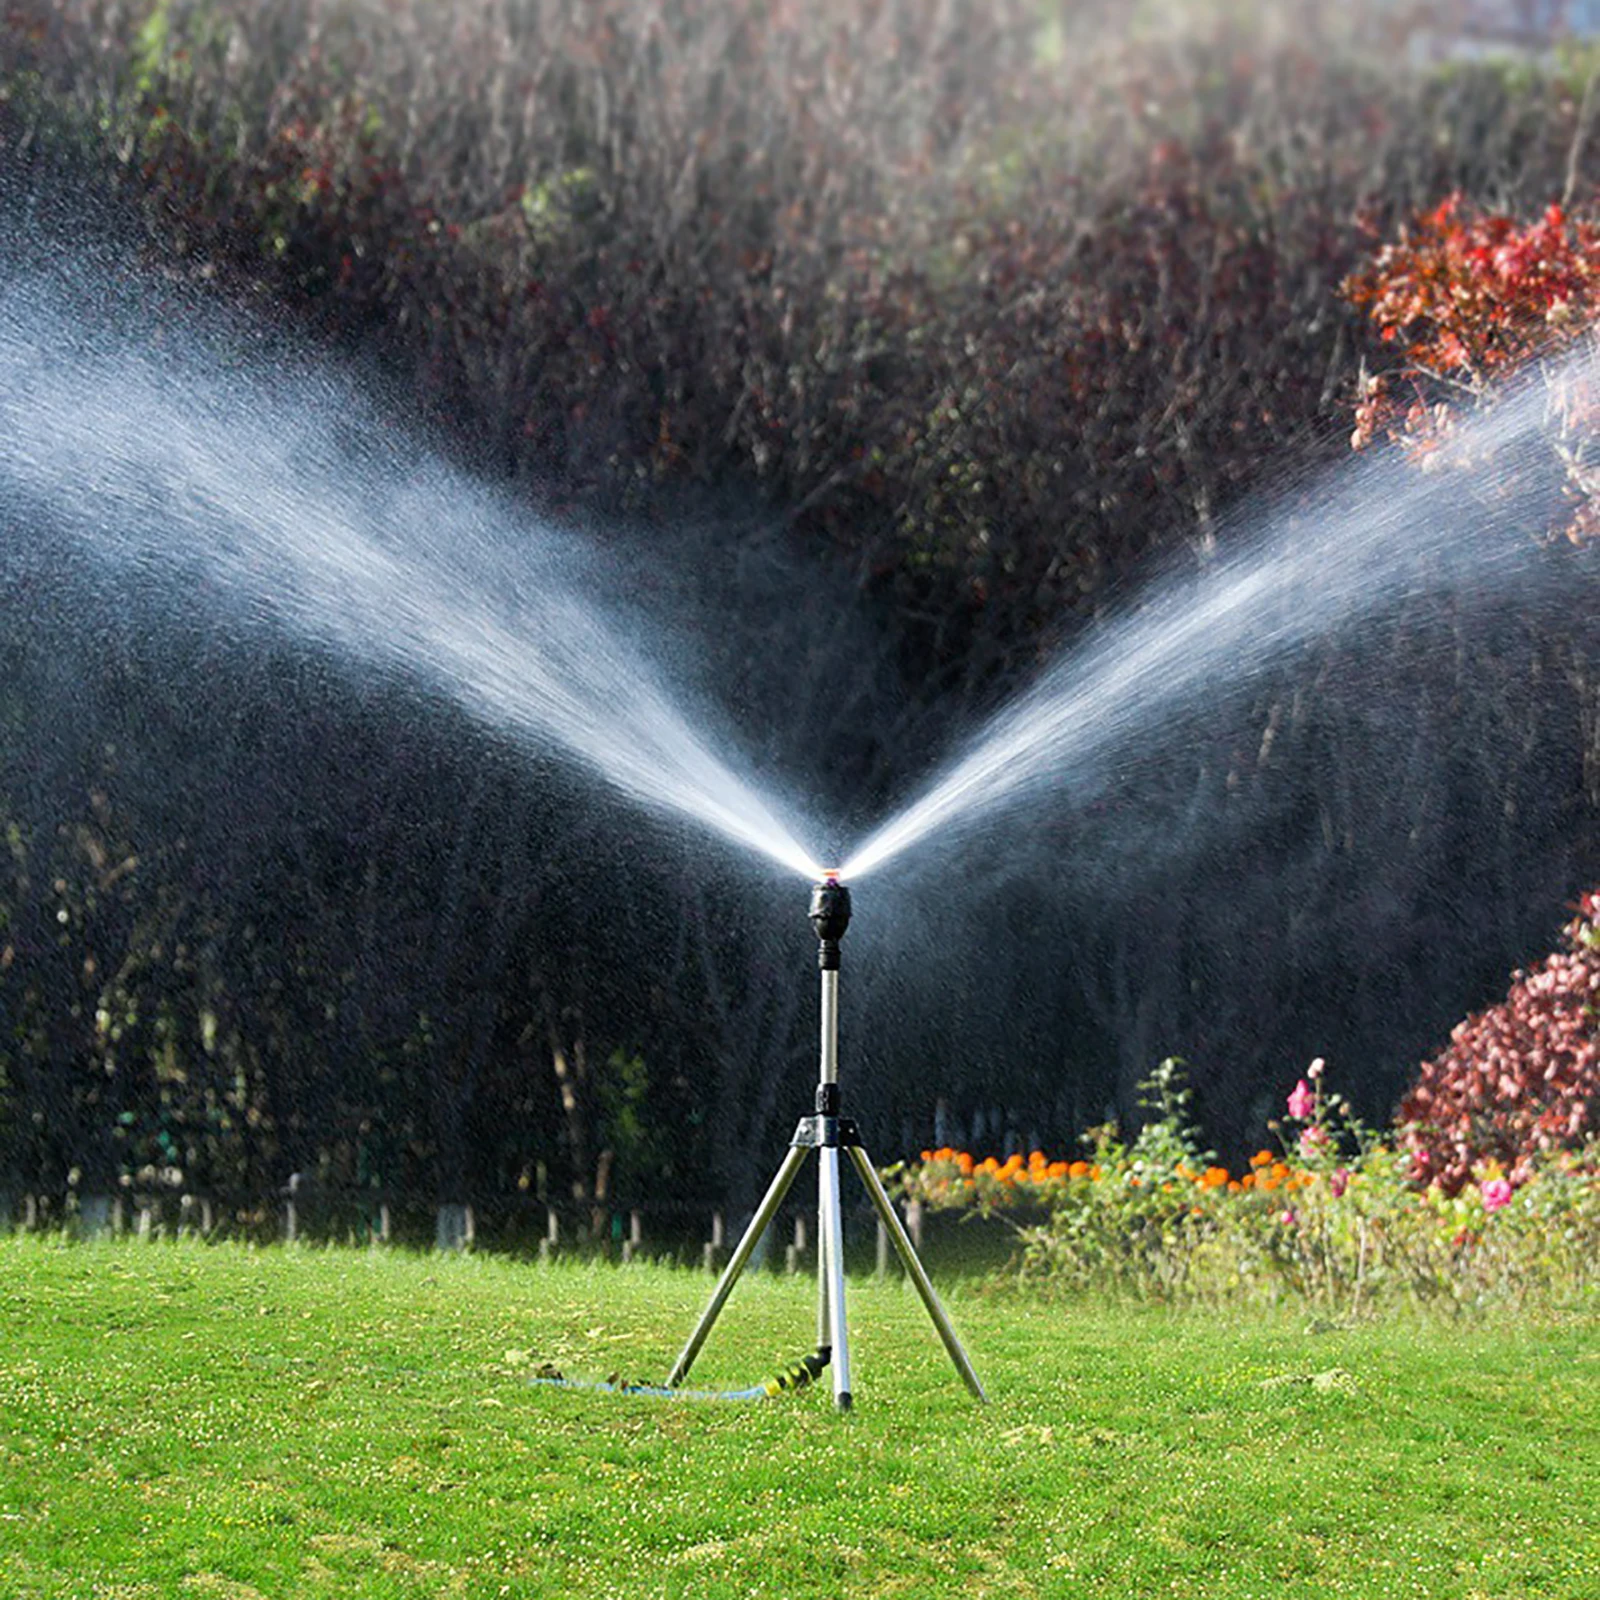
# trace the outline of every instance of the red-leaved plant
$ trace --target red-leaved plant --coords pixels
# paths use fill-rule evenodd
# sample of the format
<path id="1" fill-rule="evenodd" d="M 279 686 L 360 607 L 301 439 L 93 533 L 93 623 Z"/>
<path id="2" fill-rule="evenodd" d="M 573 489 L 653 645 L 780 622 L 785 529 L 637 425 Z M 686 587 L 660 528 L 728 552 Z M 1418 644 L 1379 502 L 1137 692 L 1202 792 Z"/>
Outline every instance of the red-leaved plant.
<path id="1" fill-rule="evenodd" d="M 1402 1142 L 1412 1155 L 1415 1178 L 1455 1193 L 1491 1162 L 1498 1162 L 1512 1184 L 1525 1182 L 1541 1154 L 1579 1145 L 1600 1126 L 1600 890 L 1590 890 L 1578 901 L 1578 914 L 1564 929 L 1565 946 L 1531 972 L 1516 972 L 1506 1000 L 1457 1024 L 1447 1049 L 1426 1064 L 1398 1110 Z"/>
<path id="2" fill-rule="evenodd" d="M 1455 195 L 1417 218 L 1342 285 L 1346 299 L 1366 313 L 1381 341 L 1396 346 L 1403 364 L 1387 372 L 1362 374 L 1352 439 L 1355 449 L 1389 437 L 1425 463 L 1451 441 L 1461 416 L 1493 404 L 1508 377 L 1542 361 L 1549 398 L 1550 442 L 1571 512 L 1560 532 L 1577 541 L 1600 531 L 1600 472 L 1590 443 L 1600 411 L 1595 381 L 1596 318 L 1600 316 L 1600 231 L 1552 204 L 1532 223 L 1475 209 Z M 1561 360 L 1582 344 L 1591 352 L 1587 361 Z"/>

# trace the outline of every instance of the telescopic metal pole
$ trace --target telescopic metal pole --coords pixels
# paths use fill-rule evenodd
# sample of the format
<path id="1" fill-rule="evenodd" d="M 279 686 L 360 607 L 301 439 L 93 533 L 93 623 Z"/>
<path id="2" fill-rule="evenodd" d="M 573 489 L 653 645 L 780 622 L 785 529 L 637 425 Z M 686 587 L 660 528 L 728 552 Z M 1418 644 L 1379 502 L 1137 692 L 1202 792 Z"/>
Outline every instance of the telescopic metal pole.
<path id="1" fill-rule="evenodd" d="M 852 1405 L 844 1275 L 844 1247 L 839 1177 L 837 1046 L 839 972 L 836 967 L 821 971 L 821 1058 L 817 1104 L 822 1142 L 819 1147 L 819 1202 L 821 1245 L 819 1261 L 819 1321 L 826 1321 L 826 1337 L 836 1406 L 843 1411 Z"/>
<path id="2" fill-rule="evenodd" d="M 820 1065 L 813 1130 L 819 1157 L 819 1280 L 818 1297 L 819 1347 L 828 1353 L 836 1407 L 847 1410 L 851 1404 L 850 1370 L 844 1272 L 844 1244 L 839 1180 L 842 1121 L 838 1071 L 838 1039 L 840 944 L 851 917 L 851 892 L 831 875 L 813 888 L 808 916 L 819 941 L 820 997 Z"/>
<path id="3" fill-rule="evenodd" d="M 826 1173 L 819 1157 L 817 1228 L 817 1347 L 820 1354 L 830 1352 L 833 1341 L 829 1265 L 829 1226 L 826 1201 Z M 830 1083 L 837 1085 L 837 1024 L 838 972 L 824 970 L 821 974 L 821 1054 L 816 1109 L 820 1115 L 823 1108 L 823 1086 Z"/>

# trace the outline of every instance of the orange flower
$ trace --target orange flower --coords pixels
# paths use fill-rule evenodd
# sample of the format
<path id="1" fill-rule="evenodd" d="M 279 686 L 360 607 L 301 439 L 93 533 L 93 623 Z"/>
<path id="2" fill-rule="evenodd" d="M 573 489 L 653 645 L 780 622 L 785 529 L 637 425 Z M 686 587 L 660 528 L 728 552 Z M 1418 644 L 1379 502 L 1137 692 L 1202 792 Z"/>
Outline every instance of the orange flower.
<path id="1" fill-rule="evenodd" d="M 1229 1185 L 1229 1174 L 1226 1168 L 1218 1166 L 1207 1167 L 1201 1181 L 1204 1187 L 1208 1189 L 1223 1187 Z"/>
<path id="2" fill-rule="evenodd" d="M 1266 1150 L 1261 1150 L 1251 1157 L 1250 1163 L 1252 1167 L 1257 1168 L 1269 1165 L 1274 1161 L 1273 1153 Z"/>
<path id="3" fill-rule="evenodd" d="M 1076 1160 L 1071 1163 L 1067 1169 L 1069 1178 L 1079 1178 L 1091 1175 L 1091 1168 L 1088 1162 L 1081 1160 Z"/>

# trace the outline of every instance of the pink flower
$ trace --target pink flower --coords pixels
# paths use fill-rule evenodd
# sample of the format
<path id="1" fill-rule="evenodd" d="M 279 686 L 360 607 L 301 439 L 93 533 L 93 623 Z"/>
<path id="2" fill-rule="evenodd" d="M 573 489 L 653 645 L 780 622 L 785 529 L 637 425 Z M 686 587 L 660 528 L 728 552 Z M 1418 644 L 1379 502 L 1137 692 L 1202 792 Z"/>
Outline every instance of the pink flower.
<path id="1" fill-rule="evenodd" d="M 1282 1211 L 1279 1215 L 1278 1220 L 1282 1226 L 1292 1228 L 1298 1225 L 1299 1219 L 1297 1211 L 1291 1208 Z"/>
<path id="2" fill-rule="evenodd" d="M 1314 1092 L 1306 1079 L 1302 1078 L 1298 1082 L 1294 1090 L 1288 1097 L 1287 1108 L 1290 1116 L 1297 1120 L 1305 1120 L 1313 1114 L 1316 1102 Z"/>
<path id="3" fill-rule="evenodd" d="M 1511 1202 L 1513 1191 L 1510 1182 L 1501 1176 L 1483 1182 L 1480 1191 L 1483 1204 L 1486 1212 L 1492 1212 L 1502 1208 Z"/>
<path id="4" fill-rule="evenodd" d="M 1299 1137 L 1299 1145 L 1302 1155 L 1311 1157 L 1329 1144 L 1329 1136 L 1326 1129 L 1318 1125 L 1313 1125 L 1303 1129 Z"/>
<path id="5" fill-rule="evenodd" d="M 1330 1179 L 1330 1190 L 1333 1198 L 1337 1199 L 1343 1196 L 1348 1187 L 1351 1175 L 1347 1169 L 1340 1167 L 1333 1172 Z"/>
<path id="6" fill-rule="evenodd" d="M 1320 1057 L 1313 1059 L 1308 1068 L 1308 1076 L 1314 1083 L 1321 1078 L 1325 1070 L 1325 1059 Z"/>

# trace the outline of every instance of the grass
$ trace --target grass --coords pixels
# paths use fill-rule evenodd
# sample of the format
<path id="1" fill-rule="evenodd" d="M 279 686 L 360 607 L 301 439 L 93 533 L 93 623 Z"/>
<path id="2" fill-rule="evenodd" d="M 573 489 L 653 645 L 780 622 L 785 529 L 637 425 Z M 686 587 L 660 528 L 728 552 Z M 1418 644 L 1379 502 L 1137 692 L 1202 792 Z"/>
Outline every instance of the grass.
<path id="1" fill-rule="evenodd" d="M 661 1377 L 709 1291 L 703 1275 L 654 1267 L 550 1266 L 366 1252 L 0 1239 L 0 1593 L 8 1600 L 246 1600 L 280 1597 L 771 1596 L 1325 1596 L 1600 1597 L 1600 1318 L 1581 1316 L 1394 1323 L 1309 1332 L 1303 1315 L 1244 1319 L 1039 1304 L 957 1283 L 946 1298 L 994 1401 L 979 1409 L 951 1373 L 915 1298 L 894 1283 L 850 1285 L 857 1411 L 840 1418 L 820 1390 L 757 1404 L 651 1400 L 533 1387 L 526 1377 L 547 1359 L 574 1377 Z M 755 1274 L 742 1282 L 693 1375 L 707 1385 L 752 1383 L 808 1348 L 815 1313 L 809 1283 Z"/>

